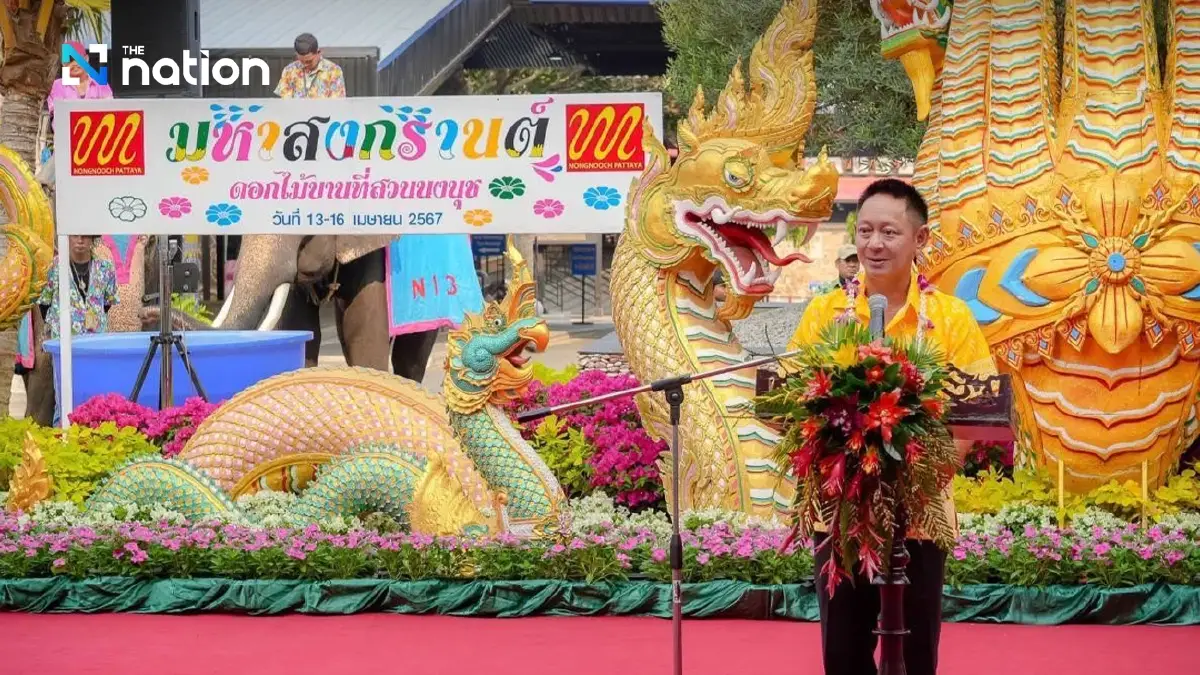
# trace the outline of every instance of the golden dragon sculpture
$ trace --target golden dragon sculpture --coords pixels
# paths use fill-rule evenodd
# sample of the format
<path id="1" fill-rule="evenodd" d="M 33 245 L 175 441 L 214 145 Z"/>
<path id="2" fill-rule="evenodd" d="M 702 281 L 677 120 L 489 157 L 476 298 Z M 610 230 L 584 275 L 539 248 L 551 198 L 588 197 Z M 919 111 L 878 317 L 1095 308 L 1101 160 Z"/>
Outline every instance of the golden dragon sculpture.
<path id="1" fill-rule="evenodd" d="M 749 88 L 737 63 L 710 116 L 706 116 L 703 92 L 698 90 L 689 117 L 679 125 L 679 154 L 674 165 L 650 128 L 646 126 L 647 169 L 633 182 L 627 203 L 626 226 L 615 251 L 611 279 L 614 324 L 632 371 L 642 382 L 737 363 L 749 357 L 733 335 L 730 321 L 748 316 L 755 302 L 771 293 L 783 265 L 806 258 L 796 253 L 782 259 L 773 248 L 791 233 L 806 242 L 818 222 L 830 216 L 837 189 L 838 171 L 823 155 L 808 169 L 801 168 L 802 143 L 815 107 L 812 43 L 816 24 L 816 2 L 789 0 L 752 51 L 748 66 Z M 792 502 L 794 480 L 782 475 L 771 459 L 780 437 L 752 414 L 757 375 L 752 368 L 686 386 L 681 413 L 681 509 L 721 507 L 767 516 L 785 511 Z M 661 394 L 641 394 L 636 401 L 645 426 L 657 438 L 669 437 L 668 411 Z M 720 307 L 714 297 L 714 274 L 719 268 L 725 276 L 728 295 Z M 669 464 L 662 460 L 660 467 L 669 487 Z"/>
<path id="2" fill-rule="evenodd" d="M 903 61 L 928 129 L 919 150 L 914 183 L 929 201 L 935 232 L 920 264 L 931 280 L 967 301 L 988 337 L 998 362 L 1013 378 L 1021 454 L 1043 464 L 1063 463 L 1069 488 L 1080 491 L 1112 479 L 1138 479 L 1143 461 L 1158 480 L 1175 469 L 1181 452 L 1197 438 L 1197 383 L 1200 331 L 1200 0 L 1171 1 L 1165 67 L 1161 72 L 1152 5 L 1148 0 L 1067 0 L 1064 24 L 1058 28 L 1052 0 L 872 0 L 883 29 L 883 54 Z"/>
<path id="3" fill-rule="evenodd" d="M 46 282 L 53 254 L 55 230 L 49 200 L 26 163 L 13 150 L 0 146 L 0 200 L 10 221 L 0 230 L 6 241 L 6 251 L 0 261 L 0 329 L 8 329 L 16 326 L 40 294 Z M 3 364 L 7 369 L 12 364 Z"/>

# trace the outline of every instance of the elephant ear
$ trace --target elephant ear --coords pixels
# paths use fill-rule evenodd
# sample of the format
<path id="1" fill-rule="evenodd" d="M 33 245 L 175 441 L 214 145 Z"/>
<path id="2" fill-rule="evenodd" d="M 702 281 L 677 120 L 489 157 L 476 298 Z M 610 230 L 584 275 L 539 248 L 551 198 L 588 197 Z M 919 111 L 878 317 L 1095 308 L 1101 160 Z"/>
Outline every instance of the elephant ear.
<path id="1" fill-rule="evenodd" d="M 336 242 L 336 256 L 339 263 L 345 264 L 374 251 L 388 246 L 393 240 L 397 239 L 399 235 L 356 235 L 354 236 L 338 236 Z"/>

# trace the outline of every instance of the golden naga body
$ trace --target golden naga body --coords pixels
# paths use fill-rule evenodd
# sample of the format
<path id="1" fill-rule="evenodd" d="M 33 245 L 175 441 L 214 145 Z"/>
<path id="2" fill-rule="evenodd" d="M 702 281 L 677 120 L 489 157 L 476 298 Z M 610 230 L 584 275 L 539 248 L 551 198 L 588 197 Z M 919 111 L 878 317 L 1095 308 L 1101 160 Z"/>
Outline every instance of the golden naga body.
<path id="1" fill-rule="evenodd" d="M 54 225 L 48 198 L 30 169 L 17 154 L 5 147 L 0 147 L 0 200 L 11 221 L 0 229 L 7 242 L 7 249 L 0 261 L 0 329 L 8 329 L 18 324 L 26 312 L 40 294 L 46 282 L 53 255 Z"/>
<path id="2" fill-rule="evenodd" d="M 733 336 L 730 320 L 746 317 L 756 301 L 771 293 L 782 265 L 805 258 L 796 254 L 781 259 L 773 248 L 790 230 L 803 231 L 799 239 L 806 242 L 817 222 L 830 217 L 839 173 L 824 157 L 806 171 L 798 161 L 816 101 L 811 47 L 816 23 L 815 2 L 789 0 L 755 47 L 748 65 L 749 88 L 737 64 L 710 117 L 705 115 L 703 93 L 698 92 L 689 116 L 679 127 L 680 154 L 672 166 L 662 145 L 646 126 L 647 168 L 630 188 L 625 227 L 615 253 L 611 281 L 614 324 L 632 371 L 642 382 L 737 363 L 749 357 Z M 682 409 L 680 499 L 682 509 L 720 507 L 767 516 L 785 511 L 791 504 L 795 481 L 783 475 L 771 459 L 779 437 L 752 414 L 757 374 L 752 368 L 686 386 Z M 649 432 L 659 438 L 669 437 L 668 411 L 661 394 L 641 394 L 636 403 Z M 714 299 L 714 274 L 720 269 L 729 295 L 722 306 Z M 668 462 L 659 462 L 667 486 L 671 485 Z"/>
<path id="3" fill-rule="evenodd" d="M 37 504 L 47 499 L 51 491 L 51 479 L 48 473 L 45 461 L 32 434 L 27 433 L 23 446 L 22 461 L 16 466 L 10 481 L 9 492 L 5 507 L 10 512 L 29 511 Z"/>
<path id="4" fill-rule="evenodd" d="M 1021 452 L 1045 465 L 1063 461 L 1070 489 L 1082 490 L 1113 479 L 1137 479 L 1143 461 L 1160 480 L 1176 466 L 1180 454 L 1197 437 L 1197 383 L 1200 331 L 1200 1 L 1172 1 L 1165 71 L 1160 72 L 1151 3 L 1138 0 L 1068 0 L 1061 53 L 1057 47 L 1054 0 L 900 0 L 872 0 L 883 27 L 884 56 L 901 59 L 912 79 L 921 115 L 928 113 L 929 127 L 919 151 L 914 183 L 929 201 L 936 232 L 920 264 L 932 281 L 968 302 L 992 344 L 997 362 L 1013 376 Z"/>

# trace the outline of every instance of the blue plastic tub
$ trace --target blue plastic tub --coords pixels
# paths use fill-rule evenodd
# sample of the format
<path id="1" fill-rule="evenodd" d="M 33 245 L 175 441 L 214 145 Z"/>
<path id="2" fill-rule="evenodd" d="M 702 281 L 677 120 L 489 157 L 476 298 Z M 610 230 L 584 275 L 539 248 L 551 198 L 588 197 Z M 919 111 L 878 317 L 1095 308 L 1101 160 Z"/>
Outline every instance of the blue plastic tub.
<path id="1" fill-rule="evenodd" d="M 278 374 L 299 369 L 305 366 L 305 344 L 313 337 L 310 331 L 214 331 L 184 332 L 184 341 L 201 384 L 211 402 L 223 401 L 258 382 Z M 115 393 L 128 397 L 131 393 L 141 364 L 149 348 L 151 332 L 73 336 L 72 342 L 73 370 L 73 409 L 96 395 Z M 177 351 L 172 348 L 173 363 L 172 380 L 173 399 L 176 406 L 197 393 Z M 137 402 L 156 410 L 159 405 L 160 349 L 155 355 Z M 62 367 L 59 340 L 45 340 L 45 350 L 52 356 L 56 378 L 56 401 L 60 401 Z"/>

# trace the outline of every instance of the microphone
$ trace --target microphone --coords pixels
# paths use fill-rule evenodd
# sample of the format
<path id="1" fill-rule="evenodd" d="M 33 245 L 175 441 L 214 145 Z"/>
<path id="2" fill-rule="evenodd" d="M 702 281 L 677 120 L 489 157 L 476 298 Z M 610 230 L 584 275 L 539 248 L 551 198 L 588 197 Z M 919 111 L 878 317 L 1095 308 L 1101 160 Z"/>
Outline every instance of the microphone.
<path id="1" fill-rule="evenodd" d="M 868 324 L 871 340 L 883 338 L 885 330 L 885 313 L 887 308 L 888 302 L 886 297 L 880 294 L 870 295 L 867 301 L 869 312 L 869 324 Z"/>

